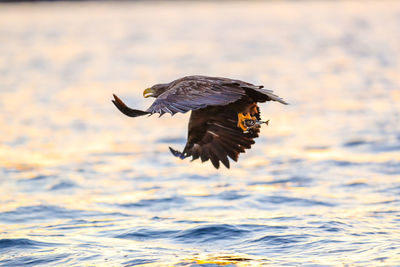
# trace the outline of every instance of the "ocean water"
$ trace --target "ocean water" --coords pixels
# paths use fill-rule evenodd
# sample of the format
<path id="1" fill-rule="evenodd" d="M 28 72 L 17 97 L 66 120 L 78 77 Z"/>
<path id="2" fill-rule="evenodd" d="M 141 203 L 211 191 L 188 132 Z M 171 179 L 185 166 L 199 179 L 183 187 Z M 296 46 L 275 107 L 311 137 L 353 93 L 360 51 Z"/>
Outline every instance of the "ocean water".
<path id="1" fill-rule="evenodd" d="M 0 4 L 0 266 L 368 266 L 400 266 L 400 4 L 396 1 L 354 1 L 174 2 L 105 2 Z M 173 158 L 167 146 L 182 150 L 186 139 L 188 114 L 133 119 L 123 116 L 111 103 L 112 93 L 116 94 L 133 107 L 146 109 L 153 101 L 142 97 L 143 88 L 190 74 L 225 76 L 264 85 L 289 102 L 289 106 L 273 103 L 260 104 L 262 117 L 271 121 L 269 126 L 264 125 L 255 145 L 227 169 L 215 170 L 211 164 Z"/>

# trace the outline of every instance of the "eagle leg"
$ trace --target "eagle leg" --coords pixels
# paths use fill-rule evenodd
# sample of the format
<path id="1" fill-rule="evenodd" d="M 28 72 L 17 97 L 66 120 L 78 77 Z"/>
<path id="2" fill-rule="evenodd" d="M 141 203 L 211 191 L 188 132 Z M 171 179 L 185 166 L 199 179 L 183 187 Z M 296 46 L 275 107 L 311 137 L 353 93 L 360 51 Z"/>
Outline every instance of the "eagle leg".
<path id="1" fill-rule="evenodd" d="M 259 114 L 258 108 L 256 104 L 254 104 L 250 110 L 250 114 L 253 115 L 257 114 L 258 112 Z"/>

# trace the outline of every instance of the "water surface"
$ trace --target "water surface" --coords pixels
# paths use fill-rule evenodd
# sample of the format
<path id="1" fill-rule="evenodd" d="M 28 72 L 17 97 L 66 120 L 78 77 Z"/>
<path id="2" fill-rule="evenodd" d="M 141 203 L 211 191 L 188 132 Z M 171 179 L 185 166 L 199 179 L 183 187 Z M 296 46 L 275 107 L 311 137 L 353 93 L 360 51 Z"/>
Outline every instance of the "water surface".
<path id="1" fill-rule="evenodd" d="M 396 1 L 322 2 L 227 2 L 219 3 L 208 2 L 128 3 L 68 3 L 0 4 L 0 266 L 215 266 L 219 265 L 238 266 L 283 265 L 326 266 L 400 265 L 400 259 L 400 107 L 400 6 Z M 132 119 L 122 116 L 110 102 L 112 93 L 116 93 L 131 106 L 146 108 L 152 100 L 142 98 L 142 91 L 153 84 L 192 74 L 225 76 L 265 85 L 291 104 L 268 103 L 260 105 L 263 119 L 270 119 L 270 126 L 264 126 L 255 146 L 228 169 L 215 170 L 210 163 L 182 161 L 171 156 L 167 146 L 182 149 L 185 143 L 188 114 Z"/>

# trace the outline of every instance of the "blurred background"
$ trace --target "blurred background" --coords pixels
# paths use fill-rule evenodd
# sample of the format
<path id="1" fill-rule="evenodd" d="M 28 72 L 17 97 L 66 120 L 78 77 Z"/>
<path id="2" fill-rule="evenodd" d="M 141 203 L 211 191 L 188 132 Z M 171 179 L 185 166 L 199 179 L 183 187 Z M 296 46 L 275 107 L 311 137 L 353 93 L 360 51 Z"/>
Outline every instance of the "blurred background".
<path id="1" fill-rule="evenodd" d="M 400 198 L 400 5 L 398 1 L 146 1 L 50 2 L 0 3 L 0 266 L 217 266 L 304 265 L 309 266 L 400 265 Z M 111 103 L 112 93 L 117 94 L 130 106 L 145 110 L 154 100 L 142 98 L 142 90 L 155 84 L 194 74 L 229 77 L 263 85 L 289 102 L 289 106 L 273 103 L 260 104 L 262 117 L 270 120 L 270 126 L 263 126 L 255 145 L 228 169 L 215 170 L 210 163 L 183 161 L 171 156 L 168 145 L 181 150 L 186 142 L 188 114 L 134 119 L 123 116 Z"/>

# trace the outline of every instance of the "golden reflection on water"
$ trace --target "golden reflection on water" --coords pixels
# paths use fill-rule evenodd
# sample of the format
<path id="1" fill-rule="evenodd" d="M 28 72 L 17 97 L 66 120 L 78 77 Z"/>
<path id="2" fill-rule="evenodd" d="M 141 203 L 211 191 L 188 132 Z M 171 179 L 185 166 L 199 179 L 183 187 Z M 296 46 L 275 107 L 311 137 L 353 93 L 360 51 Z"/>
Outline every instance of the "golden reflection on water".
<path id="1" fill-rule="evenodd" d="M 219 255 L 217 256 L 210 256 L 206 258 L 199 259 L 199 258 L 188 259 L 187 262 L 191 262 L 193 261 L 197 263 L 198 264 L 214 264 L 222 266 L 226 265 L 230 265 L 234 264 L 236 266 L 250 266 L 253 259 L 249 258 L 246 258 L 249 256 L 243 255 Z"/>

